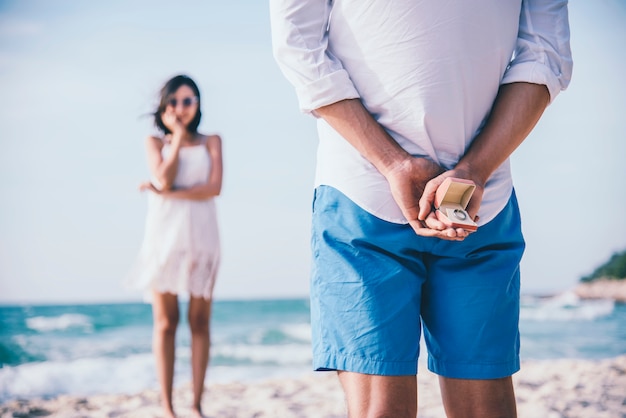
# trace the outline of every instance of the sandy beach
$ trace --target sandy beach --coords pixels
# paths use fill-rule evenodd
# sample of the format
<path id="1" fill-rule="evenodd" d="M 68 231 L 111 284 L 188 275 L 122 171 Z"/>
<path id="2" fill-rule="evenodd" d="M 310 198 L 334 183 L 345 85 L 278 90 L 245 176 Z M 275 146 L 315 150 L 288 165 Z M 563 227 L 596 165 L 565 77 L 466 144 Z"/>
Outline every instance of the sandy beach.
<path id="1" fill-rule="evenodd" d="M 521 371 L 514 376 L 519 416 L 534 418 L 626 418 L 626 355 L 615 358 L 595 361 L 570 359 L 524 362 Z M 275 418 L 337 418 L 347 416 L 343 396 L 334 373 L 311 373 L 299 378 L 266 380 L 247 383 L 233 383 L 211 384 L 210 377 L 203 405 L 204 412 L 207 417 L 222 418 L 270 417 Z M 121 395 L 101 395 L 85 397 L 61 396 L 53 399 L 15 400 L 0 405 L 0 418 L 27 417 L 52 417 L 67 418 L 90 417 L 160 417 L 160 410 L 156 391 L 148 390 L 137 394 Z M 423 370 L 419 376 L 420 405 L 418 418 L 437 418 L 445 416 L 440 400 L 436 375 Z M 175 403 L 179 417 L 189 416 L 189 406 L 191 402 L 191 391 L 187 385 L 175 390 Z"/>

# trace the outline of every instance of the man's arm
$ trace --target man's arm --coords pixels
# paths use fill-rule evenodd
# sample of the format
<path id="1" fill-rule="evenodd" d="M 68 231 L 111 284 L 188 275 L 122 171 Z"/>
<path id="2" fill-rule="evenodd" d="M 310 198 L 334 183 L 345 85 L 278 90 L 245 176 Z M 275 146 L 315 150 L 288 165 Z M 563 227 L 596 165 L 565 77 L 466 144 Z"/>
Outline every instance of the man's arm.
<path id="1" fill-rule="evenodd" d="M 416 158 L 407 153 L 386 131 L 371 115 L 358 99 L 352 99 L 338 102 L 317 109 L 316 113 L 321 117 L 340 134 L 383 174 L 389 183 L 392 194 L 403 214 L 417 234 L 455 240 L 465 238 L 469 233 L 462 229 L 443 228 L 434 229 L 428 228 L 418 220 L 418 202 L 428 181 L 444 171 L 435 163 L 425 158 Z"/>
<path id="2" fill-rule="evenodd" d="M 567 0 L 523 0 L 521 6 L 519 29 L 514 57 L 504 74 L 499 91 L 486 124 L 454 169 L 445 173 L 428 184 L 419 205 L 420 209 L 419 219 L 424 220 L 432 228 L 444 227 L 434 217 L 431 211 L 436 190 L 446 176 L 455 176 L 474 180 L 478 186 L 467 209 L 471 216 L 476 215 L 480 206 L 485 183 L 494 170 L 507 159 L 528 135 L 534 127 L 548 104 L 553 101 L 560 91 L 565 90 L 570 83 L 573 67 L 569 39 L 569 28 Z"/>
<path id="3" fill-rule="evenodd" d="M 327 30 L 330 20 L 332 3 L 327 1 L 299 0 L 270 0 L 270 10 L 273 50 L 275 58 L 285 76 L 296 88 L 301 111 L 323 118 L 381 172 L 389 182 L 393 196 L 408 221 L 418 234 L 460 240 L 468 234 L 463 230 L 431 230 L 418 220 L 418 202 L 427 181 L 441 173 L 443 169 L 433 162 L 423 158 L 413 158 L 400 147 L 374 119 L 361 102 L 357 91 L 340 61 L 336 60 L 327 50 L 328 42 Z"/>
<path id="4" fill-rule="evenodd" d="M 545 85 L 550 93 L 550 103 L 554 100 L 561 91 L 567 88 L 571 80 L 573 65 L 570 44 L 570 33 L 568 15 L 568 0 L 522 0 L 518 36 L 514 56 L 503 77 L 501 84 L 508 84 L 518 82 L 524 82 Z"/>
<path id="5" fill-rule="evenodd" d="M 473 180 L 477 186 L 473 196 L 467 208 L 467 212 L 473 217 L 477 214 L 481 202 L 485 184 L 491 175 L 513 152 L 524 140 L 535 126 L 550 101 L 550 95 L 545 85 L 526 83 L 514 83 L 501 86 L 488 120 L 480 134 L 476 136 L 466 153 L 455 167 L 434 179 L 427 185 L 420 201 L 419 220 L 427 220 L 429 227 L 438 229 L 444 226 L 433 217 L 427 217 L 431 212 L 436 190 L 446 177 L 458 177 Z"/>
<path id="6" fill-rule="evenodd" d="M 325 0 L 270 0 L 270 16 L 273 54 L 283 74 L 296 89 L 300 110 L 305 113 L 315 114 L 315 109 L 343 100 L 360 97 L 347 72 L 340 61 L 328 53 L 328 29 L 333 2 Z"/>

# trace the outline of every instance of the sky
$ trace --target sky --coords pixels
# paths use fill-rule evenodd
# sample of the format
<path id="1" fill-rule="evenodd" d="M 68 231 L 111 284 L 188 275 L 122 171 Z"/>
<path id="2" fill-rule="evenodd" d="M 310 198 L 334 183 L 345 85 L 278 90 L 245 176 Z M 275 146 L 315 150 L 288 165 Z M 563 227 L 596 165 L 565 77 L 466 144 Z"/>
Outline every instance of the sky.
<path id="1" fill-rule="evenodd" d="M 179 72 L 192 76 L 201 89 L 203 118 L 199 131 L 222 135 L 225 173 L 222 195 L 217 198 L 223 258 L 215 290 L 215 299 L 287 298 L 308 296 L 310 215 L 317 138 L 314 119 L 299 112 L 294 90 L 285 80 L 272 57 L 267 0 L 202 1 L 113 1 L 101 2 L 28 0 L 0 2 L 0 250 L 0 303 L 73 303 L 141 300 L 141 293 L 126 290 L 120 285 L 140 250 L 147 199 L 136 187 L 149 176 L 144 151 L 144 137 L 155 132 L 148 114 L 153 111 L 160 86 Z M 565 291 L 626 246 L 626 165 L 626 55 L 624 51 L 626 2 L 622 0 L 571 1 L 570 18 L 574 71 L 571 84 L 546 111 L 543 118 L 512 158 L 514 181 L 521 208 L 527 249 L 521 265 L 523 293 L 551 293 Z"/>

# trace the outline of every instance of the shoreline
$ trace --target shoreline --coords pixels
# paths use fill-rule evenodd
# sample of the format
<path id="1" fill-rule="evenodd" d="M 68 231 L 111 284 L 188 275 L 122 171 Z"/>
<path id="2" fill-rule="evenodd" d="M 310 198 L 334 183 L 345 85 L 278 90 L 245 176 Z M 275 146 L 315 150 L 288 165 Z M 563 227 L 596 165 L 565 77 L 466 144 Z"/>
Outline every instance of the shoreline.
<path id="1" fill-rule="evenodd" d="M 614 358 L 595 360 L 563 359 L 522 361 L 521 371 L 513 376 L 520 417 L 616 418 L 626 414 L 626 354 Z M 297 378 L 276 378 L 251 382 L 211 383 L 210 370 L 203 402 L 203 410 L 206 417 L 219 418 L 259 417 L 302 418 L 338 418 L 346 416 L 344 397 L 334 372 L 311 372 Z M 151 389 L 135 394 L 75 396 L 63 395 L 50 399 L 13 400 L 0 404 L 0 418 L 52 416 L 58 418 L 97 417 L 160 417 L 160 409 L 157 390 Z M 419 418 L 434 418 L 445 417 L 436 376 L 422 366 L 418 376 L 419 394 Z M 189 416 L 191 401 L 191 387 L 187 384 L 174 390 L 174 403 L 179 417 Z"/>
<path id="2" fill-rule="evenodd" d="M 589 300 L 606 299 L 612 300 L 617 303 L 626 303 L 626 279 L 613 279 L 603 278 L 588 282 L 579 283 L 573 290 L 576 295 L 580 298 Z"/>

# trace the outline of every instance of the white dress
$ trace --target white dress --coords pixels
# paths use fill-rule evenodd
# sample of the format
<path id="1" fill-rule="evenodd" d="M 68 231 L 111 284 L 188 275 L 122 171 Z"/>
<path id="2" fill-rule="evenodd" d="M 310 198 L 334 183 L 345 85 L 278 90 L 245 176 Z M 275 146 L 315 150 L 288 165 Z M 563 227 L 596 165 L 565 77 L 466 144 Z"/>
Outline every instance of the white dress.
<path id="1" fill-rule="evenodd" d="M 127 279 L 127 285 L 136 289 L 144 289 L 148 300 L 151 289 L 161 293 L 188 294 L 206 299 L 211 299 L 220 260 L 220 243 L 218 229 L 215 199 L 197 200 L 166 198 L 150 191 L 148 198 L 148 208 L 143 241 L 139 255 Z M 173 184 L 174 188 L 188 188 L 206 182 L 210 173 L 211 159 L 204 141 L 202 144 L 180 148 L 177 174 Z M 166 143 L 161 151 L 164 158 L 169 154 L 170 146 Z"/>

